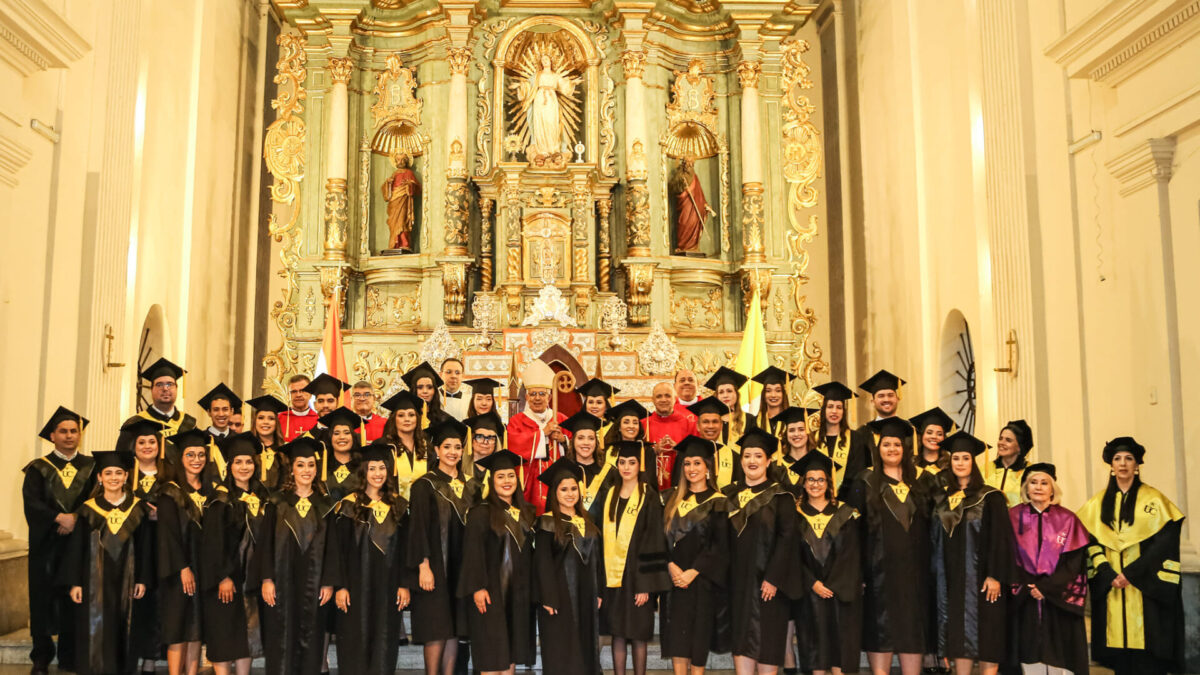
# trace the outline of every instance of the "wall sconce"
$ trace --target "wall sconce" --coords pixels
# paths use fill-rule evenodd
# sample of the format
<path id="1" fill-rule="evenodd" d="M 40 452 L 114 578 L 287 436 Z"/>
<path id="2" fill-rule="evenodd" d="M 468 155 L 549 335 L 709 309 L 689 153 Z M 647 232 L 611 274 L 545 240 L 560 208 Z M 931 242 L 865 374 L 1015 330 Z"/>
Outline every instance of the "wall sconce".
<path id="1" fill-rule="evenodd" d="M 1015 329 L 1010 329 L 1007 338 L 1004 343 L 1006 347 L 1007 366 L 1002 368 L 994 368 L 994 372 L 1008 373 L 1014 378 L 1018 375 L 1019 359 L 1019 345 Z"/>

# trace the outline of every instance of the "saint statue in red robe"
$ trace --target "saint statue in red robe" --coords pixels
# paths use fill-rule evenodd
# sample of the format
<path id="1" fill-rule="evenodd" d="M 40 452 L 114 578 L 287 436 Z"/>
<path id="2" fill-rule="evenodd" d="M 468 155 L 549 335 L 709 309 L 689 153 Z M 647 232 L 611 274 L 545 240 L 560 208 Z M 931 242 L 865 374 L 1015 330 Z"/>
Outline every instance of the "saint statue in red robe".
<path id="1" fill-rule="evenodd" d="M 697 253 L 705 220 L 712 211 L 708 205 L 698 177 L 695 173 L 693 159 L 684 158 L 672 174 L 668 185 L 670 192 L 674 195 L 677 214 L 675 254 Z"/>
<path id="2" fill-rule="evenodd" d="M 382 185 L 383 195 L 387 202 L 387 221 L 389 229 L 389 243 L 388 248 L 399 249 L 404 252 L 412 252 L 412 233 L 415 220 L 415 199 L 421 188 L 414 171 L 410 167 L 411 159 L 406 153 L 397 153 L 392 157 L 397 171 Z"/>

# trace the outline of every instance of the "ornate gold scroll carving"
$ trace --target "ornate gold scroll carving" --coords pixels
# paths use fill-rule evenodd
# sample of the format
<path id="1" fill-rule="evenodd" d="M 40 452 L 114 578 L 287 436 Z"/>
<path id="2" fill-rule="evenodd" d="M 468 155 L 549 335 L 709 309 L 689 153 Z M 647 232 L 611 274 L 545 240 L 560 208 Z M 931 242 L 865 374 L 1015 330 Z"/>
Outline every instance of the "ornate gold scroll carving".
<path id="1" fill-rule="evenodd" d="M 481 218 L 481 291 L 487 293 L 493 290 L 494 277 L 493 268 L 493 231 L 492 214 L 495 203 L 492 199 L 480 196 L 479 207 Z"/>
<path id="2" fill-rule="evenodd" d="M 606 197 L 598 201 L 598 206 L 600 213 L 600 224 L 598 232 L 598 284 L 600 292 L 611 292 L 611 253 L 610 216 L 612 205 L 611 197 Z"/>

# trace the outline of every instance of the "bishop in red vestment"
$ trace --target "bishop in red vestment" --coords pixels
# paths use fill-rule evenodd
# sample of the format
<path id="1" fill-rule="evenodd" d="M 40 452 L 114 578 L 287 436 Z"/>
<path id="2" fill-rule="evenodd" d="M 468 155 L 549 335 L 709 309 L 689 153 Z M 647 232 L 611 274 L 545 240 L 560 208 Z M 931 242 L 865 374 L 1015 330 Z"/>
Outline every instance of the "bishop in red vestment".
<path id="1" fill-rule="evenodd" d="M 549 488 L 539 480 L 541 473 L 563 455 L 567 436 L 558 426 L 567 416 L 555 412 L 550 406 L 554 373 L 546 363 L 535 359 L 522 374 L 526 392 L 526 409 L 512 416 L 508 422 L 506 434 L 506 447 L 522 458 L 521 476 L 525 499 L 536 507 L 538 514 L 543 513 Z"/>

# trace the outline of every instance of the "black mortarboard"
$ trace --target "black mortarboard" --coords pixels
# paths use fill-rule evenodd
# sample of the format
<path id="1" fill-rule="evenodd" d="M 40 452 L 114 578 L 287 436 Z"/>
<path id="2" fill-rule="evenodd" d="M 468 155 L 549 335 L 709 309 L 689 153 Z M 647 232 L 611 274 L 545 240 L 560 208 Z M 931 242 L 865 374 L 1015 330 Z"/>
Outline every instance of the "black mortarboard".
<path id="1" fill-rule="evenodd" d="M 772 423 L 781 423 L 788 425 L 799 422 L 807 422 L 808 417 L 819 412 L 820 409 L 791 406 L 770 419 Z"/>
<path id="2" fill-rule="evenodd" d="M 393 412 L 400 410 L 421 410 L 425 402 L 412 392 L 407 390 L 402 390 L 385 400 L 381 405 L 383 408 Z"/>
<path id="3" fill-rule="evenodd" d="M 176 453 L 181 453 L 186 449 L 192 447 L 208 447 L 212 437 L 207 431 L 194 428 L 188 430 L 182 431 L 171 436 L 167 440 L 174 446 Z"/>
<path id="4" fill-rule="evenodd" d="M 1017 441 L 1021 457 L 1025 456 L 1033 448 L 1034 442 L 1032 429 L 1024 419 L 1010 421 L 1002 428 L 1012 431 Z"/>
<path id="5" fill-rule="evenodd" d="M 717 370 L 704 384 L 705 387 L 715 392 L 718 386 L 722 384 L 732 384 L 736 389 L 740 389 L 748 380 L 747 376 L 741 374 L 725 366 L 721 366 Z"/>
<path id="6" fill-rule="evenodd" d="M 973 456 L 978 456 L 986 451 L 990 446 L 983 441 L 964 431 L 959 431 L 947 437 L 941 444 L 940 449 L 952 454 L 959 452 L 968 452 Z"/>
<path id="7" fill-rule="evenodd" d="M 450 438 L 457 438 L 464 442 L 468 432 L 467 426 L 452 417 L 449 417 L 435 426 L 431 426 L 427 431 L 430 436 L 432 444 L 435 448 L 440 445 L 446 440 Z"/>
<path id="8" fill-rule="evenodd" d="M 750 427 L 738 441 L 738 446 L 743 450 L 755 447 L 764 449 L 769 457 L 778 447 L 778 439 L 773 435 L 765 431 L 758 427 Z"/>
<path id="9" fill-rule="evenodd" d="M 594 397 L 601 396 L 607 399 L 620 392 L 620 389 L 598 378 L 592 378 L 576 389 L 576 392 L 585 397 L 591 396 Z"/>
<path id="10" fill-rule="evenodd" d="M 499 382 L 490 378 L 478 378 L 466 381 L 463 383 L 470 387 L 473 394 L 495 395 L 495 390 L 503 385 Z"/>
<path id="11" fill-rule="evenodd" d="M 908 419 L 918 432 L 922 434 L 928 425 L 936 425 L 942 428 L 944 433 L 949 434 L 954 426 L 954 422 L 952 418 L 939 407 L 935 407 Z"/>
<path id="12" fill-rule="evenodd" d="M 1039 472 L 1048 474 L 1053 480 L 1057 480 L 1056 467 L 1054 464 L 1046 462 L 1037 462 L 1029 465 L 1024 471 L 1022 475 L 1022 481 L 1026 480 L 1031 474 Z"/>
<path id="13" fill-rule="evenodd" d="M 495 432 L 498 436 L 503 437 L 505 430 L 505 425 L 499 415 L 494 410 L 483 414 L 470 417 L 462 421 L 474 432 L 480 429 L 486 429 Z"/>
<path id="14" fill-rule="evenodd" d="M 641 459 L 644 449 L 644 444 L 640 441 L 622 441 L 614 442 L 609 449 L 615 452 L 617 458 L 630 457 Z"/>
<path id="15" fill-rule="evenodd" d="M 831 458 L 827 455 L 817 450 L 811 450 L 802 457 L 796 460 L 790 464 L 789 469 L 802 478 L 810 471 L 817 470 L 825 472 L 827 476 L 832 477 L 833 473 L 833 463 Z"/>
<path id="16" fill-rule="evenodd" d="M 583 471 L 582 467 L 566 457 L 562 457 L 545 469 L 539 476 L 539 481 L 548 486 L 552 491 L 556 489 L 559 482 L 568 478 L 573 478 L 578 481 L 583 479 Z"/>
<path id="17" fill-rule="evenodd" d="M 1144 446 L 1137 442 L 1134 438 L 1128 436 L 1124 436 L 1113 439 L 1105 445 L 1102 454 L 1103 461 L 1107 464 L 1111 464 L 1116 453 L 1122 451 L 1127 451 L 1133 454 L 1135 460 L 1138 464 L 1142 464 L 1146 450 Z"/>
<path id="18" fill-rule="evenodd" d="M 498 471 L 509 469 L 516 469 L 521 466 L 522 460 L 520 456 L 508 450 L 498 450 L 492 454 L 482 458 L 477 459 L 474 463 L 476 467 L 480 467 L 485 471 L 494 473 Z"/>
<path id="19" fill-rule="evenodd" d="M 609 409 L 605 414 L 606 420 L 616 423 L 623 417 L 628 416 L 634 416 L 641 420 L 649 416 L 649 413 L 643 405 L 634 399 L 630 399 Z"/>
<path id="20" fill-rule="evenodd" d="M 786 385 L 793 376 L 786 371 L 775 366 L 769 366 L 752 377 L 753 381 L 763 385 L 772 384 L 779 384 Z"/>
<path id="21" fill-rule="evenodd" d="M 283 453 L 292 460 L 299 458 L 319 458 L 323 451 L 323 445 L 317 440 L 309 436 L 302 436 L 279 448 Z"/>
<path id="22" fill-rule="evenodd" d="M 161 377 L 168 376 L 177 380 L 181 378 L 187 371 L 175 364 L 165 358 L 160 358 L 140 372 L 140 377 L 150 382 L 152 382 Z"/>
<path id="23" fill-rule="evenodd" d="M 427 377 L 431 378 L 434 388 L 440 388 L 443 384 L 443 380 L 435 369 L 427 362 L 422 362 L 400 377 L 410 390 L 415 392 L 417 381 L 422 378 Z"/>
<path id="24" fill-rule="evenodd" d="M 872 421 L 867 423 L 867 425 L 875 436 L 880 438 L 885 437 L 892 437 L 906 440 L 913 436 L 914 430 L 912 426 L 907 420 L 897 417 L 891 417 Z"/>
<path id="25" fill-rule="evenodd" d="M 319 423 L 332 430 L 337 425 L 345 425 L 352 431 L 357 430 L 362 424 L 362 417 L 345 406 L 341 406 L 319 418 Z"/>
<path id="26" fill-rule="evenodd" d="M 215 400 L 224 399 L 229 401 L 232 409 L 238 412 L 242 407 L 242 400 L 227 386 L 223 383 L 219 383 L 201 398 L 198 400 L 198 404 L 206 411 L 211 409 L 212 404 Z"/>
<path id="27" fill-rule="evenodd" d="M 601 419 L 585 411 L 580 411 L 563 421 L 559 426 L 574 434 L 581 430 L 587 430 L 598 431 L 604 423 Z"/>
<path id="28" fill-rule="evenodd" d="M 688 435 L 674 447 L 677 461 L 685 457 L 699 457 L 706 460 L 712 458 L 716 451 L 716 442 L 701 438 L 695 435 Z"/>
<path id="29" fill-rule="evenodd" d="M 364 449 L 361 455 L 361 461 L 364 466 L 373 461 L 384 462 L 387 466 L 390 473 L 394 469 L 394 456 L 390 444 L 386 443 L 373 442 Z"/>
<path id="30" fill-rule="evenodd" d="M 69 420 L 74 421 L 78 424 L 81 432 L 85 429 L 89 422 L 86 418 L 62 406 L 58 406 L 56 410 L 50 417 L 39 433 L 38 435 L 45 440 L 50 441 L 50 435 L 61 422 Z"/>
<path id="31" fill-rule="evenodd" d="M 813 387 L 813 390 L 823 397 L 826 400 L 839 400 L 844 401 L 858 397 L 850 388 L 838 381 L 832 381 Z"/>
<path id="32" fill-rule="evenodd" d="M 316 377 L 305 386 L 303 390 L 313 395 L 330 394 L 339 396 L 343 392 L 350 388 L 349 384 L 338 379 L 326 373 L 322 373 Z"/>
<path id="33" fill-rule="evenodd" d="M 148 419 L 140 416 L 136 416 L 122 426 L 120 432 L 130 434 L 131 438 L 135 440 L 139 437 L 144 436 L 160 434 L 166 427 L 166 425 L 156 420 Z"/>
<path id="34" fill-rule="evenodd" d="M 687 407 L 687 410 L 698 418 L 703 414 L 716 414 L 722 416 L 730 412 L 729 406 L 722 402 L 715 396 L 708 396 Z"/>
<path id="35" fill-rule="evenodd" d="M 104 469 L 108 467 L 118 467 L 128 472 L 132 470 L 135 462 L 133 451 L 117 450 L 111 451 L 98 451 L 91 453 L 95 462 L 94 467 L 94 471 L 97 476 Z"/>
<path id="36" fill-rule="evenodd" d="M 287 410 L 288 406 L 277 398 L 270 395 L 263 395 L 246 401 L 252 408 L 258 411 L 269 411 L 278 414 Z"/>
<path id="37" fill-rule="evenodd" d="M 880 370 L 858 386 L 873 395 L 880 391 L 887 390 L 899 391 L 900 387 L 907 382 L 886 370 Z"/>
<path id="38" fill-rule="evenodd" d="M 261 452 L 262 444 L 253 432 L 243 432 L 230 436 L 219 444 L 222 455 L 227 463 L 232 463 L 234 457 L 241 455 L 255 457 Z"/>

